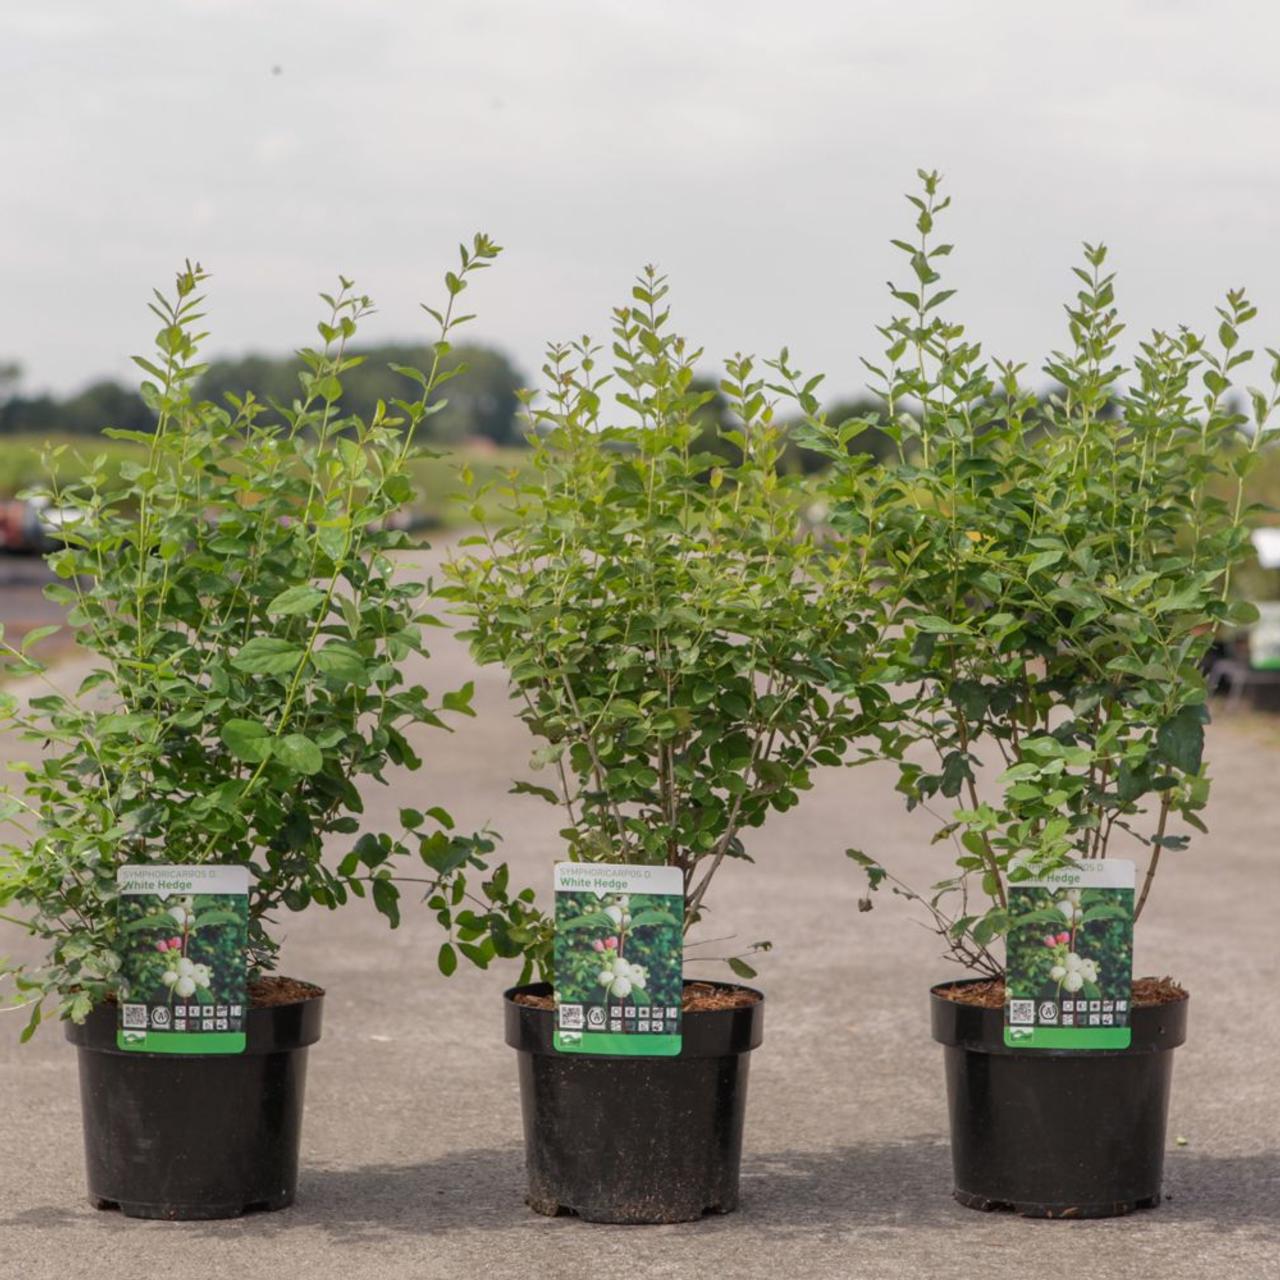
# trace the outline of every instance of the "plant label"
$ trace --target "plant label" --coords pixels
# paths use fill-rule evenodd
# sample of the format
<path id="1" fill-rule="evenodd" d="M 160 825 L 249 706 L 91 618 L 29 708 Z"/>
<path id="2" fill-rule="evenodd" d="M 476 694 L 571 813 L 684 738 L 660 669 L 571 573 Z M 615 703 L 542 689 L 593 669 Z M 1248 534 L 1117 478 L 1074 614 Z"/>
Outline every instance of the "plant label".
<path id="1" fill-rule="evenodd" d="M 684 878 L 677 867 L 564 862 L 554 867 L 556 1024 L 553 1043 L 559 1052 L 603 1056 L 674 1056 L 680 1054 L 682 1026 Z"/>
<path id="2" fill-rule="evenodd" d="M 244 1052 L 248 1011 L 247 960 L 249 870 L 243 866 L 146 866 L 124 866 L 118 870 L 121 966 L 118 993 L 119 1021 L 116 1041 L 121 1050 L 191 1055 L 235 1054 Z"/>
<path id="3" fill-rule="evenodd" d="M 1007 1046 L 1026 1049 L 1116 1050 L 1130 1047 L 1130 1027 L 1135 863 L 1128 860 L 1085 860 L 1034 879 L 1010 884 L 1008 894 L 1009 926 L 1006 939 L 1006 995 L 1004 1041 Z"/>
<path id="4" fill-rule="evenodd" d="M 1280 670 L 1280 602 L 1263 602 L 1256 605 L 1259 616 L 1248 632 L 1248 646 L 1251 669 L 1259 670 Z"/>

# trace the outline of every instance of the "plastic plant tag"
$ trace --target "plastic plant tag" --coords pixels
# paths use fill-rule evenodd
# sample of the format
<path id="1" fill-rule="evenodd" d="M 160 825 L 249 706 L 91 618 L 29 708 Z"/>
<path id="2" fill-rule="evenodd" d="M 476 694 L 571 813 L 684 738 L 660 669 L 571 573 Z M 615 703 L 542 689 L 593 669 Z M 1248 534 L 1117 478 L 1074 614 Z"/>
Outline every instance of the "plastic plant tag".
<path id="1" fill-rule="evenodd" d="M 1259 616 L 1248 632 L 1248 642 L 1250 665 L 1255 670 L 1280 670 L 1280 602 L 1263 602 L 1256 605 Z"/>
<path id="2" fill-rule="evenodd" d="M 1129 1047 L 1135 865 L 1131 860 L 1086 860 L 1038 878 L 1008 885 L 1009 926 L 1006 939 L 1006 998 L 1004 1040 L 1007 1046 L 1028 1049 L 1116 1050 Z"/>
<path id="3" fill-rule="evenodd" d="M 241 866 L 146 866 L 122 866 L 118 872 L 121 951 L 117 1045 L 122 1050 L 193 1055 L 243 1053 L 246 1044 L 247 994 L 248 868 Z"/>
<path id="4" fill-rule="evenodd" d="M 674 1056 L 680 1054 L 682 1021 L 684 878 L 677 867 L 574 863 L 557 863 L 554 870 L 556 932 L 555 937 L 556 1013 L 555 1046 L 560 1052 L 609 1056 Z"/>

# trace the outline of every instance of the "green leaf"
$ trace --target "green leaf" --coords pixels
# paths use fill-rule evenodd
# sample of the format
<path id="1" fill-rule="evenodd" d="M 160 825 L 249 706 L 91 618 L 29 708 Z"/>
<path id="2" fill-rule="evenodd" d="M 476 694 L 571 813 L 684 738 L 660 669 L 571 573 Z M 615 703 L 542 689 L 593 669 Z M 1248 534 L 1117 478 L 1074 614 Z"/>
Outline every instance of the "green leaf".
<path id="1" fill-rule="evenodd" d="M 950 621 L 940 616 L 927 614 L 916 617 L 912 620 L 917 629 L 923 632 L 931 634 L 948 634 L 965 632 L 969 629 L 962 623 Z"/>
<path id="2" fill-rule="evenodd" d="M 424 372 L 411 366 L 391 363 L 387 367 L 394 372 L 411 379 L 425 389 L 430 386 L 429 379 Z"/>
<path id="3" fill-rule="evenodd" d="M 1042 771 L 1042 766 L 1033 762 L 1019 762 L 1006 770 L 999 776 L 998 781 L 1002 783 L 1012 783 L 1039 777 Z"/>
<path id="4" fill-rule="evenodd" d="M 368 680 L 368 672 L 364 662 L 359 653 L 349 646 L 340 642 L 332 641 L 323 647 L 314 651 L 311 659 L 316 669 L 326 675 L 351 684 L 365 684 Z"/>
<path id="5" fill-rule="evenodd" d="M 1230 625 L 1244 627 L 1251 626 L 1259 620 L 1260 614 L 1258 607 L 1252 602 L 1243 600 L 1231 601 L 1228 606 L 1225 619 Z"/>
<path id="6" fill-rule="evenodd" d="M 372 880 L 371 884 L 373 900 L 376 910 L 387 918 L 392 928 L 398 927 L 400 923 L 399 900 L 399 891 L 396 885 L 386 878 L 379 877 Z"/>
<path id="7" fill-rule="evenodd" d="M 1204 743 L 1203 708 L 1196 706 L 1187 706 L 1178 711 L 1175 716 L 1161 724 L 1156 734 L 1156 745 L 1163 756 L 1172 766 L 1190 774 L 1197 774 L 1201 767 Z"/>
<path id="8" fill-rule="evenodd" d="M 265 761 L 272 753 L 272 736 L 266 727 L 259 722 L 242 719 L 231 719 L 221 727 L 220 737 L 232 755 L 239 760 L 255 764 Z"/>
<path id="9" fill-rule="evenodd" d="M 743 979 L 754 979 L 757 975 L 757 971 L 739 957 L 729 957 L 727 963 L 734 974 Z"/>
<path id="10" fill-rule="evenodd" d="M 487 944 L 479 946 L 465 942 L 458 942 L 458 949 L 475 967 L 486 970 L 492 957 L 492 946 Z"/>
<path id="11" fill-rule="evenodd" d="M 980 682 L 969 680 L 958 680 L 951 683 L 949 696 L 960 712 L 971 722 L 979 721 L 985 712 L 988 704 L 988 692 Z"/>
<path id="12" fill-rule="evenodd" d="M 446 942 L 439 949 L 437 960 L 438 968 L 444 976 L 449 977 L 456 971 L 458 964 L 457 954 L 454 948 L 450 943 Z"/>
<path id="13" fill-rule="evenodd" d="M 33 647 L 42 640 L 55 634 L 62 629 L 58 624 L 35 627 L 23 636 L 20 648 L 24 656 Z"/>
<path id="14" fill-rule="evenodd" d="M 517 780 L 509 790 L 509 794 L 523 794 L 536 796 L 552 804 L 560 804 L 560 798 L 553 790 L 523 781 Z"/>
<path id="15" fill-rule="evenodd" d="M 26 1043 L 32 1038 L 42 1021 L 43 1015 L 43 998 L 33 1004 L 31 1014 L 19 1037 L 20 1043 Z"/>
<path id="16" fill-rule="evenodd" d="M 97 724 L 98 735 L 103 738 L 120 737 L 130 737 L 141 741 L 148 739 L 156 728 L 156 722 L 153 717 L 142 714 L 123 715 L 108 713 L 99 717 Z"/>
<path id="17" fill-rule="evenodd" d="M 252 674 L 278 675 L 294 671 L 302 658 L 303 651 L 292 642 L 285 639 L 272 637 L 255 637 L 247 642 L 231 660 L 231 665 L 237 670 Z"/>
<path id="18" fill-rule="evenodd" d="M 1007 913 L 999 908 L 990 909 L 973 927 L 971 933 L 974 942 L 981 946 L 986 946 L 996 937 L 1007 929 L 1009 923 Z"/>
<path id="19" fill-rule="evenodd" d="M 318 746 L 308 737 L 299 733 L 287 734 L 275 742 L 273 754 L 276 759 L 287 767 L 307 777 L 322 771 L 324 762 L 323 754 Z"/>
<path id="20" fill-rule="evenodd" d="M 306 585 L 298 585 L 284 590 L 269 603 L 266 611 L 268 616 L 289 616 L 312 613 L 326 598 L 326 593 L 316 588 Z"/>
<path id="21" fill-rule="evenodd" d="M 445 710 L 467 714 L 474 714 L 470 705 L 474 694 L 474 682 L 469 681 L 458 690 L 446 692 L 442 699 L 442 705 Z"/>
<path id="22" fill-rule="evenodd" d="M 1064 553 L 1062 549 L 1055 549 L 1042 552 L 1032 557 L 1027 563 L 1028 573 L 1036 573 L 1051 567 L 1059 562 L 1062 558 Z"/>

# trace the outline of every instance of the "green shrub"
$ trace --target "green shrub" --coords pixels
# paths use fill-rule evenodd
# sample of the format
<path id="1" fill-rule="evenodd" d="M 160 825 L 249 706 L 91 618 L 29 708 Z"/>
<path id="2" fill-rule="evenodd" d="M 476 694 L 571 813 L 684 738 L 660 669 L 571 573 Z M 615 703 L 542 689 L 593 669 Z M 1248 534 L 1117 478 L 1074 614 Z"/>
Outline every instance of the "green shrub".
<path id="1" fill-rule="evenodd" d="M 50 485 L 45 497 L 70 512 L 64 547 L 49 558 L 60 582 L 50 590 L 96 665 L 74 697 L 49 689 L 26 696 L 43 672 L 28 650 L 8 649 L 12 670 L 33 680 L 0 698 L 11 724 L 50 749 L 25 769 L 25 794 L 6 796 L 2 810 L 25 834 L 0 854 L 0 905 L 19 908 L 15 921 L 47 943 L 43 963 L 10 969 L 33 1031 L 50 996 L 63 1016 L 79 1020 L 114 989 L 119 968 L 116 869 L 123 864 L 239 863 L 251 868 L 249 946 L 254 970 L 274 967 L 278 912 L 317 905 L 332 908 L 368 894 L 394 927 L 400 916 L 395 870 L 410 851 L 425 863 L 427 886 L 463 895 L 467 868 L 483 868 L 488 839 L 458 837 L 444 808 L 403 809 L 400 832 L 362 831 L 361 777 L 386 783 L 389 768 L 421 766 L 406 731 L 417 726 L 444 728 L 443 713 L 469 714 L 470 687 L 436 696 L 402 677 L 406 657 L 425 653 L 426 586 L 399 572 L 394 556 L 407 539 L 390 525 L 411 496 L 416 431 L 440 406 L 449 333 L 466 318 L 455 315 L 455 300 L 499 249 L 481 235 L 445 280 L 449 296 L 429 369 L 400 368 L 406 398 L 376 405 L 369 419 L 339 412 L 343 377 L 359 360 L 347 351 L 371 305 L 344 280 L 318 327 L 323 346 L 304 351 L 299 395 L 273 413 L 250 395 L 216 404 L 198 399 L 202 271 L 187 266 L 170 298 L 157 294 L 152 309 L 160 321 L 156 356 L 137 361 L 146 376 L 141 392 L 158 422 L 155 432 L 109 431 L 142 455 Z M 322 855 L 333 836 L 351 847 L 335 868 Z"/>
<path id="2" fill-rule="evenodd" d="M 893 706 L 877 676 L 881 631 L 876 572 L 859 550 L 829 556 L 807 526 L 807 482 L 780 465 L 784 442 L 761 371 L 751 357 L 734 357 L 721 388 L 731 416 L 715 427 L 717 449 L 707 451 L 705 407 L 714 392 L 693 385 L 698 352 L 669 328 L 666 282 L 650 269 L 614 316 L 613 368 L 604 374 L 590 341 L 550 349 L 546 404 L 530 410 L 532 455 L 527 475 L 498 490 L 506 508 L 504 522 L 468 539 L 448 570 L 475 657 L 505 666 L 518 713 L 539 743 L 529 762 L 536 776 L 514 787 L 563 809 L 565 853 L 573 860 L 676 866 L 684 873 L 687 931 L 706 916 L 711 881 L 726 859 L 750 857 L 747 833 L 798 802 L 818 767 L 842 762 L 855 742 L 860 756 L 893 749 Z M 531 965 L 548 972 L 551 964 L 551 921 L 532 915 L 515 937 Z M 752 972 L 737 955 L 736 972 Z"/>
<path id="3" fill-rule="evenodd" d="M 926 896 L 918 894 L 956 959 L 993 975 L 1002 971 L 990 945 L 1009 928 L 1006 885 L 1078 859 L 1139 855 L 1145 862 L 1134 915 L 1145 908 L 1161 855 L 1188 845 L 1171 820 L 1199 830 L 1210 783 L 1203 762 L 1206 693 L 1199 662 L 1219 625 L 1246 622 L 1254 611 L 1229 597 L 1230 574 L 1248 550 L 1246 485 L 1280 397 L 1280 354 L 1268 350 L 1269 388 L 1248 390 L 1243 414 L 1232 389 L 1252 358 L 1240 335 L 1256 312 L 1241 290 L 1227 293 L 1212 341 L 1182 326 L 1140 341 L 1132 369 L 1118 363 L 1115 285 L 1103 246 L 1087 246 L 1076 296 L 1067 306 L 1069 346 L 1043 364 L 1058 389 L 1044 402 L 1021 385 L 1022 367 L 990 360 L 960 324 L 946 317 L 952 290 L 940 287 L 940 271 L 953 246 L 935 240 L 935 220 L 946 207 L 936 174 L 923 174 L 913 238 L 896 242 L 914 278 L 890 291 L 901 309 L 882 330 L 889 345 L 881 362 L 869 366 L 884 413 L 873 421 L 898 444 L 898 456 L 882 471 L 870 471 L 847 458 L 845 428 L 830 427 L 810 406 L 809 442 L 832 460 L 829 494 L 833 527 L 848 539 L 862 537 L 869 518 L 877 528 L 877 553 L 897 592 L 896 679 L 909 694 L 910 733 L 923 749 L 901 762 L 899 788 L 910 807 L 943 805 L 936 840 L 952 848 L 955 868 Z M 889 872 L 870 855 L 851 850 L 877 886 Z"/>

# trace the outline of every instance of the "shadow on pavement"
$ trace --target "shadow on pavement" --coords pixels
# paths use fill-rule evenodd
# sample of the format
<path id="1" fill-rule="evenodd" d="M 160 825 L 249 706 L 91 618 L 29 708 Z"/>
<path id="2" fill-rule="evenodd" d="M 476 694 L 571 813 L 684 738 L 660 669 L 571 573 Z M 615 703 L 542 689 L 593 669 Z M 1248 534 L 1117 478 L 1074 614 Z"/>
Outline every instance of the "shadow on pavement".
<path id="1" fill-rule="evenodd" d="M 664 1234 L 735 1232 L 765 1238 L 914 1231 L 970 1233 L 979 1222 L 1017 1226 L 1015 1219 L 963 1209 L 950 1198 L 951 1176 L 946 1142 L 934 1135 L 894 1142 L 858 1144 L 825 1151 L 787 1151 L 749 1155 L 744 1167 L 742 1209 L 738 1214 L 659 1230 Z M 305 1170 L 296 1207 L 281 1213 L 251 1216 L 234 1222 L 185 1224 L 177 1230 L 209 1236 L 271 1237 L 295 1231 L 319 1231 L 336 1245 L 360 1244 L 395 1235 L 434 1236 L 456 1232 L 598 1230 L 569 1218 L 546 1219 L 524 1208 L 522 1153 L 517 1147 L 467 1149 L 417 1164 Z M 1265 1241 L 1280 1240 L 1280 1151 L 1247 1156 L 1217 1156 L 1177 1150 L 1166 1158 L 1166 1203 L 1156 1211 L 1089 1224 L 1093 1229 L 1154 1231 L 1184 1223 Z M 51 1206 L 0 1219 L 0 1227 L 174 1230 L 169 1224 L 137 1224 L 83 1207 Z M 1056 1229 L 1045 1224 L 1025 1223 L 1028 1229 Z"/>
<path id="2" fill-rule="evenodd" d="M 773 1235 L 887 1226 L 930 1226 L 954 1223 L 963 1212 L 946 1194 L 950 1175 L 946 1145 L 931 1137 L 901 1143 L 864 1146 L 826 1152 L 789 1152 L 748 1155 L 744 1168 L 741 1212 L 662 1229 L 669 1233 L 736 1231 Z M 462 1230 L 595 1230 L 571 1217 L 548 1219 L 534 1214 L 523 1205 L 523 1152 L 514 1147 L 460 1151 L 424 1164 L 405 1166 L 368 1166 L 354 1170 L 310 1171 L 299 1192 L 306 1202 L 285 1221 L 279 1217 L 254 1221 L 253 1228 L 300 1227 L 314 1221 L 339 1242 L 364 1240 L 383 1231 L 431 1235 Z"/>

